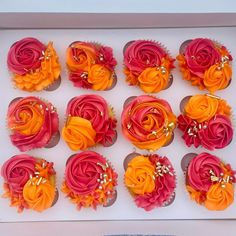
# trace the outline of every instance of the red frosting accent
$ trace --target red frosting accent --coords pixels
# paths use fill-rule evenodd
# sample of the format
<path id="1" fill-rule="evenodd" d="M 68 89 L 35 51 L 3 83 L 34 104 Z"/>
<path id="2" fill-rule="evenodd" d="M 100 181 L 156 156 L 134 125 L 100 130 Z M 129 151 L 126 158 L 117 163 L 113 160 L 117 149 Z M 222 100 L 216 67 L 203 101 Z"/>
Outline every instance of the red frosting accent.
<path id="1" fill-rule="evenodd" d="M 41 106 L 43 113 L 40 114 L 43 116 L 43 124 L 39 130 L 34 134 L 30 135 L 26 135 L 21 133 L 14 129 L 13 132 L 10 136 L 12 143 L 22 152 L 30 150 L 36 148 L 40 148 L 46 146 L 51 139 L 54 134 L 58 131 L 59 122 L 58 115 L 51 103 L 46 103 L 36 97 L 30 96 L 31 97 L 26 97 L 11 103 L 8 109 L 8 113 L 7 115 L 8 119 L 8 123 L 13 121 L 15 125 L 19 124 L 21 125 L 25 122 L 21 118 L 20 113 L 25 110 L 29 114 L 31 113 L 30 108 L 31 106 L 36 105 Z"/>
<path id="2" fill-rule="evenodd" d="M 111 47 L 105 46 L 100 46 L 99 50 L 95 53 L 97 53 L 97 58 L 98 58 L 102 57 L 103 59 L 102 60 L 98 59 L 96 62 L 99 64 L 106 66 L 109 70 L 114 70 L 115 66 L 117 65 L 117 61 L 116 60 L 113 56 L 113 51 Z"/>
<path id="3" fill-rule="evenodd" d="M 176 178 L 174 174 L 174 169 L 171 163 L 168 159 L 167 157 L 163 157 L 163 158 L 155 154 L 150 156 L 150 160 L 155 166 L 158 161 L 162 165 L 168 166 L 169 170 L 174 175 L 171 175 L 167 173 L 162 176 L 160 176 L 156 177 L 155 184 L 155 189 L 153 192 L 142 195 L 137 195 L 135 198 L 135 202 L 137 206 L 143 208 L 147 211 L 149 211 L 156 207 L 161 207 L 163 206 L 171 200 L 173 194 L 176 187 Z"/>
<path id="4" fill-rule="evenodd" d="M 90 121 L 93 127 L 96 132 L 95 142 L 104 145 L 104 146 L 108 144 L 113 142 L 113 139 L 116 135 L 116 119 L 110 116 L 108 108 L 108 105 L 105 100 L 101 96 L 95 95 L 80 95 L 82 96 L 74 97 L 69 103 L 67 109 L 67 115 L 76 116 L 78 116 L 85 119 Z"/>
<path id="5" fill-rule="evenodd" d="M 205 70 L 209 69 L 209 67 L 219 62 L 220 62 L 221 57 L 220 53 L 216 50 L 215 46 L 211 40 L 207 39 L 198 38 L 193 40 L 192 40 L 187 46 L 184 52 L 183 53 L 185 56 L 187 65 L 189 70 L 194 74 L 203 79 Z"/>
<path id="6" fill-rule="evenodd" d="M 12 45 L 8 53 L 7 63 L 8 67 L 12 72 L 17 74 L 22 75 L 26 74 L 29 70 L 35 70 L 41 67 L 41 62 L 40 58 L 42 57 L 42 52 L 46 51 L 46 46 L 36 39 L 34 38 L 25 38 L 19 41 L 18 41 Z"/>
<path id="7" fill-rule="evenodd" d="M 84 71 L 80 70 L 82 71 L 71 71 L 69 74 L 69 80 L 72 81 L 75 87 L 85 88 L 87 89 L 92 88 L 92 84 L 91 84 L 87 81 L 88 80 L 84 78 Z"/>
<path id="8" fill-rule="evenodd" d="M 161 62 L 161 59 L 166 56 L 166 53 L 158 43 L 152 41 L 146 40 L 137 40 L 129 44 L 125 50 L 124 57 L 124 63 L 125 65 L 133 74 L 138 75 L 145 69 L 149 67 L 155 67 L 160 66 Z"/>
<path id="9" fill-rule="evenodd" d="M 8 160 L 4 163 L 1 169 L 1 174 L 3 177 L 6 183 L 8 184 L 9 188 L 13 194 L 22 194 L 23 188 L 26 183 L 29 179 L 30 175 L 34 176 L 35 169 L 36 159 L 30 156 L 25 154 L 21 154 L 21 155 L 14 156 Z"/>
<path id="10" fill-rule="evenodd" d="M 220 177 L 220 173 L 224 172 L 223 171 L 222 169 L 220 160 L 216 156 L 206 153 L 201 153 L 193 158 L 190 163 L 187 170 L 187 184 L 199 191 L 207 192 L 211 186 L 212 185 L 211 176 L 211 172 L 213 172 L 216 177 Z"/>
<path id="11" fill-rule="evenodd" d="M 229 118 L 223 115 L 216 115 L 214 118 L 209 121 L 206 129 L 202 129 L 199 131 L 199 135 L 201 139 L 201 142 L 202 146 L 210 150 L 218 149 L 223 148 L 228 145 L 231 141 L 233 137 L 233 130 L 231 122 Z"/>
<path id="12" fill-rule="evenodd" d="M 100 184 L 97 180 L 100 178 L 100 174 L 103 174 L 104 172 L 102 165 L 106 166 L 106 161 L 102 156 L 95 152 L 89 151 L 85 151 L 83 152 L 75 155 L 69 159 L 69 160 L 66 166 L 65 176 L 65 180 L 66 184 L 73 193 L 80 195 L 87 195 L 93 192 L 98 188 Z"/>

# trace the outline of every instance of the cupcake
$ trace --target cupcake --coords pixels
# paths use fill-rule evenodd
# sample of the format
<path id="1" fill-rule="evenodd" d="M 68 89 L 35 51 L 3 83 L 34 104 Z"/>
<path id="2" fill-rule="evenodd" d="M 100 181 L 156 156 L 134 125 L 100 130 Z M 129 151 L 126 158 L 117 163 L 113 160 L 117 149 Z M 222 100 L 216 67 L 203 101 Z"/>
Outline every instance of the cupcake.
<path id="1" fill-rule="evenodd" d="M 98 43 L 77 41 L 72 43 L 71 43 L 66 52 L 66 62 L 69 72 L 69 79 L 75 87 L 97 90 L 107 90 L 112 89 L 116 85 L 117 79 L 116 75 L 114 70 L 117 63 L 113 55 L 112 48 L 102 45 Z"/>
<path id="2" fill-rule="evenodd" d="M 188 40 L 183 43 L 180 47 L 179 54 L 176 59 L 179 61 L 180 70 L 182 73 L 184 79 L 190 81 L 192 85 L 197 86 L 202 90 L 205 89 L 213 93 L 218 90 L 221 90 L 225 88 L 230 84 L 232 76 L 232 69 L 231 65 L 232 57 L 226 47 L 215 41 L 205 38 L 195 38 L 197 39 Z"/>
<path id="3" fill-rule="evenodd" d="M 57 55 L 52 42 L 50 42 L 46 45 L 41 42 L 35 38 L 23 38 L 12 45 L 9 50 L 7 60 L 7 64 L 9 69 L 12 74 L 12 79 L 16 87 L 22 90 L 30 92 L 45 90 L 53 90 L 60 86 L 60 75 L 61 69 Z"/>
<path id="4" fill-rule="evenodd" d="M 14 206 L 18 208 L 18 212 L 22 212 L 25 208 L 28 209 L 32 209 L 36 211 L 41 212 L 49 208 L 54 205 L 58 197 L 58 193 L 56 187 L 56 173 L 53 167 L 53 163 L 40 158 L 33 157 L 25 154 L 19 154 L 21 155 L 16 155 L 7 160 L 3 165 L 1 169 L 1 174 L 4 180 L 4 193 L 3 197 L 10 199 L 10 206 Z"/>
<path id="5" fill-rule="evenodd" d="M 61 189 L 72 202 L 72 203 L 76 204 L 78 211 L 82 208 L 91 208 L 96 209 L 100 205 L 105 206 L 110 206 L 116 201 L 117 193 L 115 187 L 117 184 L 117 174 L 106 159 L 98 153 L 90 151 L 85 151 L 78 154 L 74 154 L 67 160 L 65 172 L 65 179 Z"/>
<path id="6" fill-rule="evenodd" d="M 171 143 L 173 139 L 173 131 L 175 127 L 176 123 L 176 118 L 168 102 L 162 99 L 147 95 L 140 95 L 142 96 L 132 97 L 128 98 L 125 102 L 121 118 L 122 126 L 122 130 L 124 135 L 132 144 L 141 149 L 145 149 L 150 151 L 154 151 L 158 149 Z"/>
<path id="7" fill-rule="evenodd" d="M 231 143 L 233 136 L 233 126 L 231 120 L 231 108 L 226 101 L 218 97 L 208 94 L 204 95 L 196 95 L 187 97 L 182 100 L 180 107 L 182 114 L 178 116 L 178 127 L 183 133 L 182 137 L 188 147 L 189 146 L 194 145 L 195 148 L 201 146 L 209 150 L 220 149 L 225 147 Z"/>
<path id="8" fill-rule="evenodd" d="M 174 60 L 169 54 L 165 48 L 158 42 L 153 41 L 149 40 L 135 40 L 127 43 L 124 48 L 124 72 L 126 76 L 126 80 L 129 85 L 138 85 L 144 92 L 149 93 L 156 93 L 162 90 L 167 89 L 171 85 L 173 78 L 171 71 L 174 67 Z"/>
<path id="9" fill-rule="evenodd" d="M 137 206 L 144 209 L 144 210 L 149 211 L 157 207 L 163 207 L 171 204 L 174 200 L 175 196 L 176 180 L 175 171 L 171 163 L 167 157 L 162 157 L 156 154 L 148 155 L 143 155 L 134 153 L 127 156 L 124 162 L 125 173 L 124 178 L 125 186 L 127 187 Z"/>
<path id="10" fill-rule="evenodd" d="M 116 126 L 117 121 L 114 115 L 113 110 L 101 96 L 95 95 L 83 95 L 72 98 L 68 103 L 66 113 L 66 121 L 64 126 L 62 130 L 62 136 L 64 140 L 67 144 L 71 150 L 75 151 L 79 150 L 83 150 L 93 146 L 97 144 L 101 144 L 103 146 L 111 146 L 115 142 L 117 137 Z"/>
<path id="11" fill-rule="evenodd" d="M 235 177 L 235 172 L 230 165 L 225 163 L 217 157 L 208 153 L 203 153 L 199 154 L 188 154 L 184 156 L 181 163 L 183 171 L 185 172 L 186 183 L 186 187 L 189 194 L 192 200 L 199 204 L 205 206 L 209 210 L 224 210 L 232 204 L 234 200 L 234 184 L 236 180 Z"/>
<path id="12" fill-rule="evenodd" d="M 17 147 L 20 151 L 24 152 L 36 148 L 48 147 L 49 148 L 54 146 L 58 143 L 60 136 L 58 129 L 59 122 L 58 115 L 54 106 L 50 103 L 33 96 L 27 97 L 14 99 L 9 105 L 8 109 L 7 118 L 7 125 L 10 132 L 10 138 L 13 145 Z"/>

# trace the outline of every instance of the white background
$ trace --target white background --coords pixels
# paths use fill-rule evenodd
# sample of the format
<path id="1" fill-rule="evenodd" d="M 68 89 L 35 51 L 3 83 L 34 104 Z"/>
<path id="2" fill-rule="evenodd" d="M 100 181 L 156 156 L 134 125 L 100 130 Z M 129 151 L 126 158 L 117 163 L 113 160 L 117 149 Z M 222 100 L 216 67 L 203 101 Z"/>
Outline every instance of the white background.
<path id="1" fill-rule="evenodd" d="M 118 120 L 118 140 L 112 147 L 106 148 L 99 147 L 91 149 L 100 153 L 109 159 L 118 173 L 119 177 L 118 184 L 118 198 L 116 202 L 112 207 L 106 208 L 99 207 L 96 211 L 90 209 L 76 210 L 75 205 L 71 204 L 64 196 L 61 192 L 57 204 L 53 207 L 42 213 L 34 212 L 30 210 L 25 210 L 22 214 L 18 214 L 15 208 L 8 207 L 9 200 L 0 198 L 0 221 L 5 222 L 21 221 L 94 220 L 159 219 L 211 219 L 236 218 L 236 201 L 229 208 L 224 211 L 220 212 L 209 211 L 190 200 L 188 195 L 185 190 L 183 173 L 180 167 L 180 163 L 182 156 L 189 152 L 196 152 L 195 148 L 187 148 L 183 142 L 179 131 L 175 130 L 175 140 L 170 146 L 160 149 L 157 153 L 161 155 L 167 155 L 172 162 L 176 170 L 178 181 L 177 185 L 176 198 L 173 204 L 169 207 L 156 209 L 150 212 L 146 212 L 142 209 L 137 208 L 123 184 L 123 160 L 125 156 L 134 150 L 133 146 L 125 140 L 121 133 L 120 124 L 120 117 L 123 102 L 130 96 L 143 94 L 137 87 L 130 87 L 126 84 L 122 70 L 123 67 L 122 62 L 123 58 L 122 49 L 126 42 L 135 39 L 151 39 L 160 41 L 168 48 L 172 56 L 176 56 L 180 45 L 184 40 L 197 37 L 207 37 L 217 40 L 222 43 L 230 49 L 232 56 L 236 58 L 236 43 L 235 45 L 236 31 L 234 27 L 230 28 L 158 29 L 114 30 L 10 30 L 2 31 L 0 41 L 0 62 L 1 66 L 0 73 L 1 82 L 0 92 L 2 99 L 0 109 L 0 129 L 1 133 L 0 146 L 1 152 L 0 165 L 10 157 L 20 152 L 11 145 L 6 127 L 6 113 L 9 102 L 14 98 L 18 96 L 26 96 L 30 93 L 20 91 L 14 88 L 10 80 L 10 75 L 7 69 L 6 63 L 7 53 L 10 46 L 16 41 L 24 37 L 33 36 L 45 43 L 52 40 L 60 58 L 62 69 L 62 83 L 60 88 L 53 92 L 47 92 L 33 93 L 33 95 L 48 99 L 57 107 L 60 120 L 60 128 L 62 128 L 64 121 L 64 115 L 67 102 L 73 97 L 81 94 L 92 93 L 102 95 L 115 109 L 116 116 Z M 114 50 L 114 54 L 118 62 L 117 70 L 118 80 L 117 86 L 112 91 L 98 92 L 94 92 L 73 87 L 72 83 L 68 80 L 65 65 L 65 52 L 68 45 L 75 40 L 96 41 L 111 46 Z M 192 87 L 187 81 L 182 80 L 176 63 L 177 69 L 173 70 L 174 81 L 171 87 L 167 90 L 160 92 L 157 96 L 169 100 L 175 114 L 179 114 L 179 104 L 182 98 L 188 95 L 199 93 L 199 91 L 196 87 Z M 54 148 L 33 150 L 29 154 L 42 157 L 54 162 L 57 173 L 57 180 L 58 188 L 60 188 L 63 178 L 65 164 L 67 159 L 72 153 L 62 139 L 59 144 Z M 236 137 L 233 142 L 225 149 L 212 152 L 231 164 L 233 168 L 236 169 L 235 147 Z M 234 77 L 230 87 L 217 93 L 228 101 L 235 113 L 236 109 L 236 101 L 233 96 L 236 90 L 236 83 Z M 197 152 L 203 151 L 199 148 Z M 146 154 L 144 150 L 140 152 Z M 2 185 L 2 177 L 0 184 Z"/>

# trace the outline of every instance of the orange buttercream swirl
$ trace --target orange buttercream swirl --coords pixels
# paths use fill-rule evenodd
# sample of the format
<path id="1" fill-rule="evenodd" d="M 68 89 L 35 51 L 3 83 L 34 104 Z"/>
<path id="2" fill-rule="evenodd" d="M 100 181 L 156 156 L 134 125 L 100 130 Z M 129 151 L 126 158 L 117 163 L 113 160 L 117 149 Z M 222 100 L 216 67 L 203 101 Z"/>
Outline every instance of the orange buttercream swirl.
<path id="1" fill-rule="evenodd" d="M 147 157 L 141 156 L 137 156 L 131 160 L 128 164 L 127 171 L 126 169 L 125 176 L 125 184 L 133 194 L 142 194 L 151 193 L 155 188 L 155 174 L 154 176 L 155 169 L 154 165 L 151 162 Z"/>
<path id="2" fill-rule="evenodd" d="M 32 209 L 40 212 L 46 209 L 51 207 L 54 200 L 56 191 L 55 186 L 52 185 L 48 180 L 44 179 L 42 180 L 40 184 L 39 183 L 39 179 L 35 177 L 29 180 L 26 184 L 23 189 L 23 195 L 24 199 L 28 205 Z"/>
<path id="3" fill-rule="evenodd" d="M 173 130 L 174 130 L 176 122 L 176 118 L 171 109 L 169 105 L 166 101 L 147 95 L 138 96 L 125 107 L 122 113 L 122 130 L 124 135 L 128 139 L 136 146 L 141 149 L 156 150 L 163 146 L 163 145 L 168 144 L 172 137 Z"/>
<path id="4" fill-rule="evenodd" d="M 37 69 L 32 71 L 28 71 L 27 73 L 22 75 L 18 74 L 14 74 L 13 79 L 14 82 L 17 87 L 23 90 L 25 90 L 31 92 L 36 91 L 40 91 L 46 88 L 59 78 L 61 70 L 61 69 L 56 51 L 54 50 L 52 42 L 50 42 L 47 47 L 43 54 L 41 61 L 41 66 Z"/>
<path id="5" fill-rule="evenodd" d="M 208 191 L 206 197 L 205 205 L 207 209 L 212 210 L 222 210 L 226 209 L 229 205 L 231 205 L 234 200 L 234 187 L 232 183 L 225 183 L 223 188 L 221 183 L 215 183 L 217 184 L 213 184 Z"/>
<path id="6" fill-rule="evenodd" d="M 83 150 L 94 145 L 95 145 L 95 139 L 96 133 L 92 126 L 91 122 L 90 121 L 80 117 L 68 117 L 68 119 L 65 125 L 62 130 L 62 136 L 63 138 L 71 149 L 75 151 L 78 150 Z"/>

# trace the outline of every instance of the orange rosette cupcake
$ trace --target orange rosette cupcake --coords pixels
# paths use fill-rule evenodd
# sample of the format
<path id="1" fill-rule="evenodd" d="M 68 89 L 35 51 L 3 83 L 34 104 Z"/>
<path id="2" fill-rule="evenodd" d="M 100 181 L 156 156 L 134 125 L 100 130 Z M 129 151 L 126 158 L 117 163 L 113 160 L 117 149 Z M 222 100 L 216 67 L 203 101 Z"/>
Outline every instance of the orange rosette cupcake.
<path id="1" fill-rule="evenodd" d="M 147 211 L 150 211 L 157 207 L 163 207 L 172 204 L 175 198 L 176 178 L 175 171 L 171 163 L 167 157 L 162 157 L 156 154 L 148 155 L 143 155 L 136 153 L 131 153 L 125 158 L 124 162 L 124 166 L 125 172 L 124 179 L 125 185 L 134 199 L 135 203 L 138 207 L 142 208 Z"/>
<path id="2" fill-rule="evenodd" d="M 172 84 L 173 78 L 171 71 L 174 67 L 174 60 L 169 54 L 165 48 L 158 42 L 153 41 L 149 40 L 135 40 L 127 43 L 124 48 L 124 72 L 126 76 L 126 79 L 129 85 L 138 85 L 144 92 L 149 93 L 156 93 L 162 90 L 169 88 Z"/>
<path id="3" fill-rule="evenodd" d="M 197 39 L 189 40 L 185 41 L 180 47 L 180 52 L 176 59 L 179 61 L 180 71 L 182 72 L 184 80 L 190 81 L 192 85 L 197 86 L 202 90 L 205 89 L 212 93 L 216 92 L 217 90 L 221 90 L 226 88 L 230 84 L 232 77 L 232 69 L 231 65 L 232 57 L 226 47 L 222 45 L 215 41 L 209 39 L 203 38 L 195 38 Z"/>
<path id="4" fill-rule="evenodd" d="M 49 148 L 54 147 L 59 142 L 60 136 L 58 129 L 59 124 L 59 120 L 57 112 L 55 107 L 51 103 L 38 98 L 33 96 L 27 97 L 19 97 L 14 99 L 9 105 L 7 115 L 7 125 L 10 132 L 10 137 L 12 144 L 18 148 L 22 152 L 28 151 L 36 148 L 40 148 L 44 147 Z"/>
<path id="5" fill-rule="evenodd" d="M 180 105 L 180 109 L 182 114 L 178 116 L 178 127 L 183 133 L 182 139 L 183 138 L 187 146 L 195 145 L 193 146 L 197 148 L 197 147 L 201 146 L 209 150 L 220 149 L 225 147 L 230 144 L 233 138 L 233 132 L 234 134 L 233 125 L 231 119 L 231 107 L 227 103 L 227 102 L 219 97 L 208 94 L 203 95 L 197 95 L 185 97 L 182 101 Z"/>
<path id="6" fill-rule="evenodd" d="M 184 156 L 181 162 L 182 168 L 185 174 L 186 182 L 186 186 L 187 190 L 190 195 L 191 199 L 197 203 L 204 206 L 209 210 L 213 210 L 220 211 L 224 210 L 232 204 L 234 200 L 234 183 L 236 182 L 235 175 L 236 172 L 231 168 L 230 164 L 226 164 L 216 156 L 212 155 L 208 153 L 204 153 L 198 154 L 191 153 Z"/>
<path id="7" fill-rule="evenodd" d="M 24 38 L 14 43 L 9 50 L 7 60 L 7 64 L 9 69 L 12 74 L 12 79 L 16 87 L 22 90 L 30 92 L 45 90 L 49 91 L 54 90 L 60 86 L 60 78 L 61 68 L 57 54 L 53 46 L 52 41 L 45 45 L 37 39 L 28 37 L 29 38 Z"/>
<path id="8" fill-rule="evenodd" d="M 103 146 L 109 146 L 113 145 L 117 138 L 116 125 L 117 121 L 114 115 L 113 108 L 110 107 L 105 100 L 105 99 L 100 96 L 90 94 L 92 95 L 83 95 L 75 97 L 71 99 L 67 106 L 66 117 L 66 122 L 62 130 L 62 136 L 64 140 L 67 144 L 71 150 L 75 151 L 80 150 L 84 150 L 97 144 L 101 144 Z"/>
<path id="9" fill-rule="evenodd" d="M 72 81 L 75 87 L 97 90 L 103 91 L 112 89 L 116 85 L 117 79 L 115 72 L 115 67 L 117 63 L 113 55 L 112 48 L 102 45 L 98 43 L 86 42 L 78 41 L 71 43 L 66 52 L 66 61 L 67 67 L 69 71 L 69 80 Z"/>
<path id="10" fill-rule="evenodd" d="M 124 105 L 123 111 L 121 117 L 122 126 L 122 130 L 124 135 L 132 144 L 141 149 L 145 149 L 150 151 L 154 151 L 164 146 L 168 145 L 172 142 L 173 138 L 173 132 L 175 128 L 176 124 L 176 117 L 173 113 L 171 108 L 167 101 L 152 96 L 146 95 L 140 95 L 142 96 L 132 97 L 127 99 Z"/>
<path id="11" fill-rule="evenodd" d="M 6 161 L 3 165 L 1 169 L 1 174 L 4 180 L 4 192 L 3 197 L 10 199 L 10 206 L 17 207 L 19 213 L 26 209 L 31 209 L 36 211 L 41 212 L 49 208 L 55 204 L 57 200 L 58 196 L 58 192 L 56 188 L 56 173 L 53 167 L 53 163 L 45 160 L 41 158 L 36 158 L 25 154 L 21 154 L 12 157 Z"/>
<path id="12" fill-rule="evenodd" d="M 82 208 L 91 208 L 95 209 L 99 206 L 107 207 L 112 205 L 116 201 L 117 195 L 116 189 L 117 181 L 117 174 L 106 159 L 98 153 L 90 151 L 85 151 L 78 154 L 74 154 L 67 160 L 65 172 L 65 179 L 62 185 L 61 191 L 74 203 L 79 211 Z"/>

